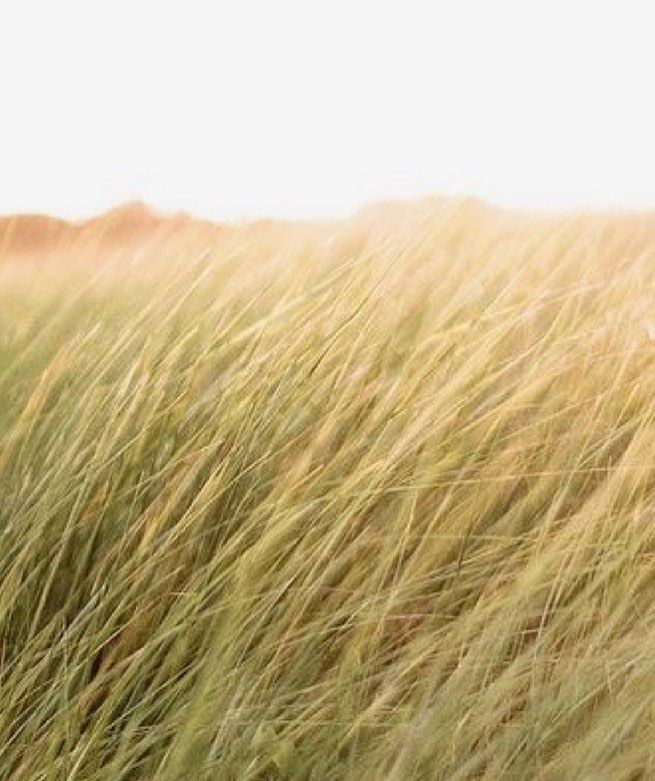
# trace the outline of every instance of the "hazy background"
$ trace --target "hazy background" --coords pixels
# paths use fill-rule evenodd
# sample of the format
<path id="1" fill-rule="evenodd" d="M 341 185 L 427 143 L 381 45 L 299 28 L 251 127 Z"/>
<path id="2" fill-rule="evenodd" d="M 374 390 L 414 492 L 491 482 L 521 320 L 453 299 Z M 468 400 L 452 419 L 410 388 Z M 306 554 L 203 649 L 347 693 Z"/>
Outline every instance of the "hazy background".
<path id="1" fill-rule="evenodd" d="M 654 18 L 649 2 L 466 2 L 297 1 L 171 2 L 141 0 L 100 2 L 14 0 L 3 5 L 0 38 L 0 212 L 37 211 L 78 218 L 137 197 L 164 209 L 184 209 L 213 218 L 265 215 L 300 217 L 346 213 L 365 201 L 436 193 L 477 195 L 502 204 L 544 208 L 578 206 L 655 207 Z"/>

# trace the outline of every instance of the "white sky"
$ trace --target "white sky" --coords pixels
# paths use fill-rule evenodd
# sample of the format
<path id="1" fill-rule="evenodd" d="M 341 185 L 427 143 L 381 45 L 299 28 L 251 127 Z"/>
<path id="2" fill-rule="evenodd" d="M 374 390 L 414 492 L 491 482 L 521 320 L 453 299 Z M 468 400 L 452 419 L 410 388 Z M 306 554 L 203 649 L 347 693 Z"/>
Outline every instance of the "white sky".
<path id="1" fill-rule="evenodd" d="M 43 211 L 70 217 L 85 216 L 128 199 L 141 198 L 162 209 L 184 209 L 217 219 L 259 215 L 300 217 L 343 214 L 370 200 L 440 193 L 477 195 L 501 204 L 553 208 L 574 206 L 655 207 L 655 2 L 556 0 L 451 0 L 444 2 L 337 0 L 194 1 L 138 0 L 4 0 L 0 14 L 0 212 Z"/>

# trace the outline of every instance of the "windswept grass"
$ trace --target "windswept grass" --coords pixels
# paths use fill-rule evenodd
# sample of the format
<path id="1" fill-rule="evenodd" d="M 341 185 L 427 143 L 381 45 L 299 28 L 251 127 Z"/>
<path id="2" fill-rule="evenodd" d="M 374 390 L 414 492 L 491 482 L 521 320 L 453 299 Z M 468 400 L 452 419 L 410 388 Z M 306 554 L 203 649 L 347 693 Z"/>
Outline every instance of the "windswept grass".
<path id="1" fill-rule="evenodd" d="M 108 263 L 62 253 L 42 267 L 5 262 L 0 271 L 0 776 L 13 781 L 210 781 L 336 781 L 446 779 L 625 781 L 655 777 L 655 231 L 649 217 L 522 218 L 463 202 L 366 213 L 350 222 L 295 229 L 242 228 L 205 244 L 200 235 Z"/>

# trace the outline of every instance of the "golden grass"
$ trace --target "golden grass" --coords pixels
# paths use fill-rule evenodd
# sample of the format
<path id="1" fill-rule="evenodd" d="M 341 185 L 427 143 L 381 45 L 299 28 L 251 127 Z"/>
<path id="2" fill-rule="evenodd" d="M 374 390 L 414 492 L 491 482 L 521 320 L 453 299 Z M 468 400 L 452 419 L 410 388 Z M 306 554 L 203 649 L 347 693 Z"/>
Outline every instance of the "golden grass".
<path id="1" fill-rule="evenodd" d="M 122 244 L 101 240 L 94 230 L 55 248 L 39 265 L 5 254 L 0 263 L 0 776 L 13 781 L 195 780 L 282 781 L 523 779 L 613 781 L 655 777 L 655 224 L 649 215 L 534 217 L 496 211 L 474 201 L 435 201 L 367 210 L 349 221 L 299 226 L 262 223 L 215 230 L 193 221 Z"/>

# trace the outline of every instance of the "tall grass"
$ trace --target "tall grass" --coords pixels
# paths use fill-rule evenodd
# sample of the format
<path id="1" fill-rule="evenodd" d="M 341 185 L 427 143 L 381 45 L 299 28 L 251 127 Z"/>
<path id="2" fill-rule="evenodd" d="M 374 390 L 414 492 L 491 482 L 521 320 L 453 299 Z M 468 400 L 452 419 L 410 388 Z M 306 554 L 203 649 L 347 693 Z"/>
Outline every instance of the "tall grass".
<path id="1" fill-rule="evenodd" d="M 465 202 L 421 205 L 364 214 L 352 221 L 299 228 L 242 227 L 209 242 L 199 234 L 115 259 L 64 248 L 44 266 L 4 261 L 0 273 L 0 778 L 15 781 L 187 780 L 306 781 L 517 779 L 617 781 L 655 776 L 655 229 L 647 216 L 522 218 Z"/>

